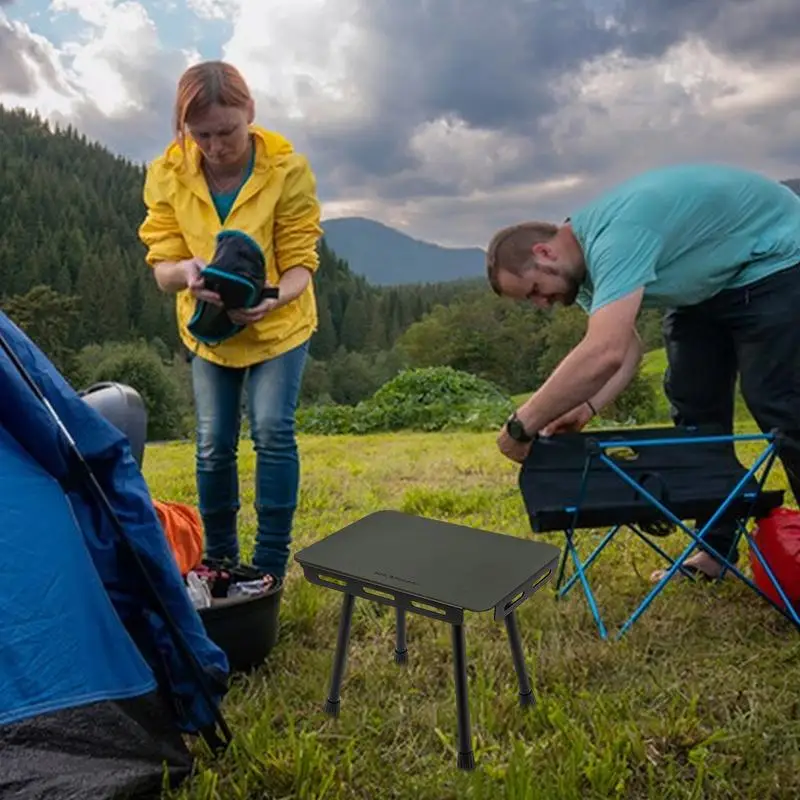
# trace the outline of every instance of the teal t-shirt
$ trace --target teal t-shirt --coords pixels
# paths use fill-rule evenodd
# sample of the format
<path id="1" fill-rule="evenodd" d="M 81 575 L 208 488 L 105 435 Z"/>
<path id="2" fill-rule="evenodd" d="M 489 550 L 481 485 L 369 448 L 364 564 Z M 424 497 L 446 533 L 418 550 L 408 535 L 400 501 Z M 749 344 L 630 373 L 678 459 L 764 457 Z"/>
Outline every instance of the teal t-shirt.
<path id="1" fill-rule="evenodd" d="M 582 208 L 570 218 L 573 231 L 582 248 L 588 273 L 576 300 L 589 314 L 643 286 L 645 308 L 695 305 L 728 288 L 741 287 L 800 262 L 800 197 L 787 187 L 758 174 L 733 167 L 705 164 L 670 167 L 649 171 L 619 185 Z"/>
<path id="2" fill-rule="evenodd" d="M 254 150 L 251 155 L 247 170 L 239 186 L 230 192 L 222 193 L 211 193 L 212 200 L 218 215 L 221 223 L 226 220 L 242 188 L 249 178 L 252 173 L 254 162 Z"/>

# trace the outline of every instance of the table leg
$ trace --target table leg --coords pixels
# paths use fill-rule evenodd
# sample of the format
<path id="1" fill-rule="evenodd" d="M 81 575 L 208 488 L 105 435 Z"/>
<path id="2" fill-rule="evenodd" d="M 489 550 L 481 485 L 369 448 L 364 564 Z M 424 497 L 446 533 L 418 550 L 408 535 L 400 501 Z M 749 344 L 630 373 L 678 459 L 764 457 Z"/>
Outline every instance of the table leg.
<path id="1" fill-rule="evenodd" d="M 338 634 L 332 674 L 328 698 L 325 704 L 325 712 L 333 716 L 338 716 L 340 704 L 340 690 L 345 668 L 355 596 L 346 592 L 343 598 L 339 624 Z"/>
<path id="2" fill-rule="evenodd" d="M 466 648 L 464 628 L 463 624 L 452 624 L 452 634 L 454 665 L 454 672 L 457 708 L 458 740 L 459 744 L 457 760 L 458 769 L 472 770 L 475 765 L 471 741 L 471 730 L 468 691 L 468 680 L 466 662 Z"/>
<path id="3" fill-rule="evenodd" d="M 526 667 L 518 625 L 515 611 L 511 611 L 504 619 L 519 687 L 519 698 L 521 706 L 527 706 L 534 705 L 535 700 Z"/>
<path id="4" fill-rule="evenodd" d="M 396 637 L 395 660 L 397 664 L 403 665 L 407 663 L 406 618 L 406 614 L 405 609 L 396 606 Z"/>

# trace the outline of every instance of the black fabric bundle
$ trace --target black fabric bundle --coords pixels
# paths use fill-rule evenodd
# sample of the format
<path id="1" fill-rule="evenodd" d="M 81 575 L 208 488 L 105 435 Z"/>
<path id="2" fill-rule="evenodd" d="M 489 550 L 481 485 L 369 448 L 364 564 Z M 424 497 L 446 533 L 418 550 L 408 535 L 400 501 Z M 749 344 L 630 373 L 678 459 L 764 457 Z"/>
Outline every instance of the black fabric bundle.
<path id="1" fill-rule="evenodd" d="M 218 233 L 214 259 L 201 272 L 205 288 L 219 294 L 223 303 L 221 307 L 202 300 L 197 301 L 195 311 L 188 324 L 188 329 L 193 337 L 204 344 L 212 346 L 232 337 L 242 330 L 244 326 L 235 324 L 228 315 L 228 310 L 252 308 L 268 296 L 277 296 L 277 290 L 265 287 L 266 275 L 266 261 L 261 247 L 249 236 L 241 231 L 227 230 Z"/>

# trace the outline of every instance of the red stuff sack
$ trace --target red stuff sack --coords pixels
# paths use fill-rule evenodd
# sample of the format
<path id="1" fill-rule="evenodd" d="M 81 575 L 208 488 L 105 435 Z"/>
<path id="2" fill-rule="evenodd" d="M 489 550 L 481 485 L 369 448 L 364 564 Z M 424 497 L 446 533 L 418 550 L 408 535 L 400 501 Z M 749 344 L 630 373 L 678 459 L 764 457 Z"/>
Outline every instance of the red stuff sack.
<path id="1" fill-rule="evenodd" d="M 753 537 L 758 550 L 781 588 L 795 609 L 800 609 L 800 511 L 781 507 L 774 510 L 766 517 L 758 522 Z M 785 605 L 755 553 L 751 547 L 749 556 L 755 584 L 763 593 L 784 610 Z"/>

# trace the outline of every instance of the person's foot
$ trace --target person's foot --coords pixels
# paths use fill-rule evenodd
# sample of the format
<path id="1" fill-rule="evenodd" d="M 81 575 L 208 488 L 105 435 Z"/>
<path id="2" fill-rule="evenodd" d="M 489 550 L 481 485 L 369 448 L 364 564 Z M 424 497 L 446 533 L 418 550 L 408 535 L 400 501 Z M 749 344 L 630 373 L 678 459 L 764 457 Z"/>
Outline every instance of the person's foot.
<path id="1" fill-rule="evenodd" d="M 708 553 L 702 551 L 686 559 L 683 563 L 683 567 L 692 573 L 696 578 L 712 580 L 718 578 L 722 571 L 722 565 Z M 656 583 L 662 579 L 668 571 L 667 569 L 654 570 L 650 577 L 651 583 Z M 686 576 L 681 571 L 677 571 L 674 575 Z"/>

